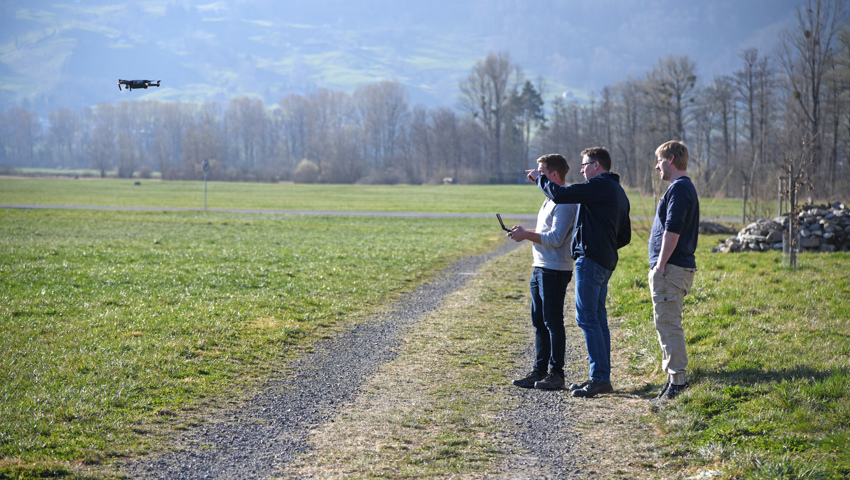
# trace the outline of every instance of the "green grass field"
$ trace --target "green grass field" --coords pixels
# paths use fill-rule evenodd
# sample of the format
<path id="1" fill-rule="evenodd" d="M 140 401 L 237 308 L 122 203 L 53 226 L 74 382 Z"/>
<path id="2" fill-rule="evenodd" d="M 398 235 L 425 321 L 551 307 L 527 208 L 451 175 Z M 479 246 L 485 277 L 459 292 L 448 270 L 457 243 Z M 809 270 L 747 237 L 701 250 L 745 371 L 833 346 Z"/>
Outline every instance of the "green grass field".
<path id="1" fill-rule="evenodd" d="M 536 214 L 543 197 L 533 185 L 484 185 L 468 186 L 454 185 L 420 186 L 398 185 L 389 186 L 259 183 L 209 182 L 207 186 L 207 209 L 257 209 L 280 210 L 472 213 Z M 164 182 L 157 180 L 101 179 L 62 179 L 0 178 L 0 204 L 69 205 L 137 207 L 204 208 L 204 182 Z M 701 199 L 701 212 L 704 217 L 741 217 L 741 201 L 735 200 Z M 653 199 L 629 190 L 633 216 L 653 216 L 655 203 Z"/>
<path id="2" fill-rule="evenodd" d="M 0 332 L 0 419 L 0 465 L 18 458 L 25 463 L 80 460 L 86 464 L 146 449 L 150 431 L 162 423 L 179 428 L 183 410 L 237 394 L 296 351 L 298 345 L 344 323 L 408 289 L 455 258 L 488 249 L 502 236 L 486 219 L 424 219 L 364 217 L 332 217 L 191 213 L 153 213 L 45 210 L 1 210 L 0 215 Z"/>
<path id="3" fill-rule="evenodd" d="M 0 211 L 0 365 L 0 478 L 88 477 L 75 473 L 149 450 L 153 444 L 197 423 L 200 413 L 245 393 L 309 343 L 385 304 L 455 258 L 493 248 L 502 238 L 493 218 L 408 218 L 242 214 L 219 212 L 144 212 L 4 209 Z M 657 423 L 658 447 L 673 471 L 719 470 L 718 478 L 846 478 L 850 473 L 850 309 L 849 254 L 801 254 L 796 272 L 783 268 L 780 253 L 712 254 L 710 249 L 720 237 L 703 236 L 698 251 L 699 272 L 685 308 L 693 388 L 669 407 L 653 410 L 646 421 Z M 542 197 L 532 186 L 343 187 L 252 184 L 216 184 L 217 208 L 534 213 Z M 639 386 L 633 393 L 646 396 L 662 382 L 646 278 L 646 242 L 649 220 L 636 221 L 632 244 L 621 251 L 621 261 L 609 288 L 609 312 L 619 320 L 627 364 L 617 366 Z M 190 206 L 202 197 L 202 184 L 117 181 L 0 179 L 0 203 L 147 206 Z M 505 301 L 525 302 L 512 292 L 509 300 L 481 291 L 482 308 L 502 308 Z M 480 387 L 472 384 L 454 387 L 473 398 Z M 652 200 L 632 197 L 633 204 L 652 205 Z M 478 463 L 483 454 L 474 450 L 466 453 Z M 455 365 L 478 364 L 461 358 L 450 361 Z M 511 261 L 526 266 L 527 257 Z"/>
<path id="4" fill-rule="evenodd" d="M 692 291 L 685 299 L 684 327 L 688 344 L 692 389 L 671 406 L 655 410 L 662 443 L 670 462 L 684 470 L 698 466 L 704 468 L 721 467 L 725 473 L 719 478 L 849 478 L 850 470 L 850 380 L 850 254 L 844 252 L 833 254 L 802 253 L 797 271 L 783 267 L 781 252 L 726 254 L 709 252 L 722 236 L 702 236 L 696 262 L 699 268 Z M 652 322 L 645 249 L 648 228 L 638 225 L 631 245 L 621 251 L 621 262 L 610 284 L 609 313 L 623 319 L 630 361 L 627 372 L 639 379 L 655 379 L 644 387 L 660 386 L 666 380 L 659 371 L 660 355 Z"/>

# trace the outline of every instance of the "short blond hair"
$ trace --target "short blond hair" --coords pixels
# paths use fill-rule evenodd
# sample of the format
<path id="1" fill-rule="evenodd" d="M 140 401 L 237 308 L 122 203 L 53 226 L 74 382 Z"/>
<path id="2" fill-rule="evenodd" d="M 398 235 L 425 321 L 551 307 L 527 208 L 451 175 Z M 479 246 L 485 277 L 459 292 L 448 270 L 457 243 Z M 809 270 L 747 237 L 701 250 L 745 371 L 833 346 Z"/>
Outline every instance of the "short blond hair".
<path id="1" fill-rule="evenodd" d="M 682 141 L 668 141 L 658 147 L 655 152 L 656 157 L 668 158 L 673 157 L 672 163 L 679 171 L 686 171 L 689 158 L 688 148 Z"/>

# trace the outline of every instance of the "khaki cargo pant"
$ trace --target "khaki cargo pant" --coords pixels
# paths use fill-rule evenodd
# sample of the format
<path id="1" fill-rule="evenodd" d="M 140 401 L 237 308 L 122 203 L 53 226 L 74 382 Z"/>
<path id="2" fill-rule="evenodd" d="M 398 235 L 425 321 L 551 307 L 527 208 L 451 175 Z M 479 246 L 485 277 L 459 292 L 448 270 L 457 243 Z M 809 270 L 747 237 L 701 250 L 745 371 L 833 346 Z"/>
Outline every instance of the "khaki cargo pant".
<path id="1" fill-rule="evenodd" d="M 656 269 L 650 270 L 648 277 L 653 306 L 654 322 L 662 352 L 662 369 L 667 373 L 669 382 L 676 385 L 686 384 L 686 369 L 688 362 L 684 332 L 682 325 L 683 300 L 691 289 L 696 269 L 685 268 L 667 263 L 663 277 Z"/>

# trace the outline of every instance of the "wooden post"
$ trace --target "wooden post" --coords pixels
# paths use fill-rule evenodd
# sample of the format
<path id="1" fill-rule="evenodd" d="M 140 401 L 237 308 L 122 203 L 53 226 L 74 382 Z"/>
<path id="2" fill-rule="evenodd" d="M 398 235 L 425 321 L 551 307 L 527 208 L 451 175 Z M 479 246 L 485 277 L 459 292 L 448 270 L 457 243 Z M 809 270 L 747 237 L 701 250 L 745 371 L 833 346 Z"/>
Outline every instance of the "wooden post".
<path id="1" fill-rule="evenodd" d="M 790 176 L 779 175 L 778 180 L 778 216 L 782 216 L 787 207 L 785 206 L 789 203 L 790 189 Z"/>
<path id="2" fill-rule="evenodd" d="M 788 267 L 795 270 L 797 269 L 797 248 L 799 248 L 800 243 L 797 237 L 797 229 L 795 224 L 797 220 L 797 214 L 796 210 L 797 200 L 797 187 L 793 179 L 793 176 L 789 174 L 788 177 Z"/>

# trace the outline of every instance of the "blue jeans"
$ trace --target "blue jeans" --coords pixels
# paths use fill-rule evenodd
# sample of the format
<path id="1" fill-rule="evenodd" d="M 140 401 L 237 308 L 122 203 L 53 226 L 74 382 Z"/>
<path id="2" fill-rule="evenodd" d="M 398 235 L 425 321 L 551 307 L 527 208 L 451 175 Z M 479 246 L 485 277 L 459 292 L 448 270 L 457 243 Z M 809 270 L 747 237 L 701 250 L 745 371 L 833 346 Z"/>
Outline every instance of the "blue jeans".
<path id="1" fill-rule="evenodd" d="M 603 267 L 589 258 L 582 256 L 575 261 L 575 290 L 576 322 L 583 332 L 588 354 L 591 380 L 599 382 L 610 382 L 610 334 L 608 326 L 607 312 L 605 304 L 607 295 L 608 282 L 613 272 Z"/>
<path id="2" fill-rule="evenodd" d="M 533 370 L 544 374 L 549 370 L 564 376 L 565 343 L 566 339 L 564 323 L 564 308 L 566 289 L 572 277 L 572 272 L 535 267 L 530 280 L 531 302 L 531 318 L 535 331 L 535 343 L 536 355 Z"/>

